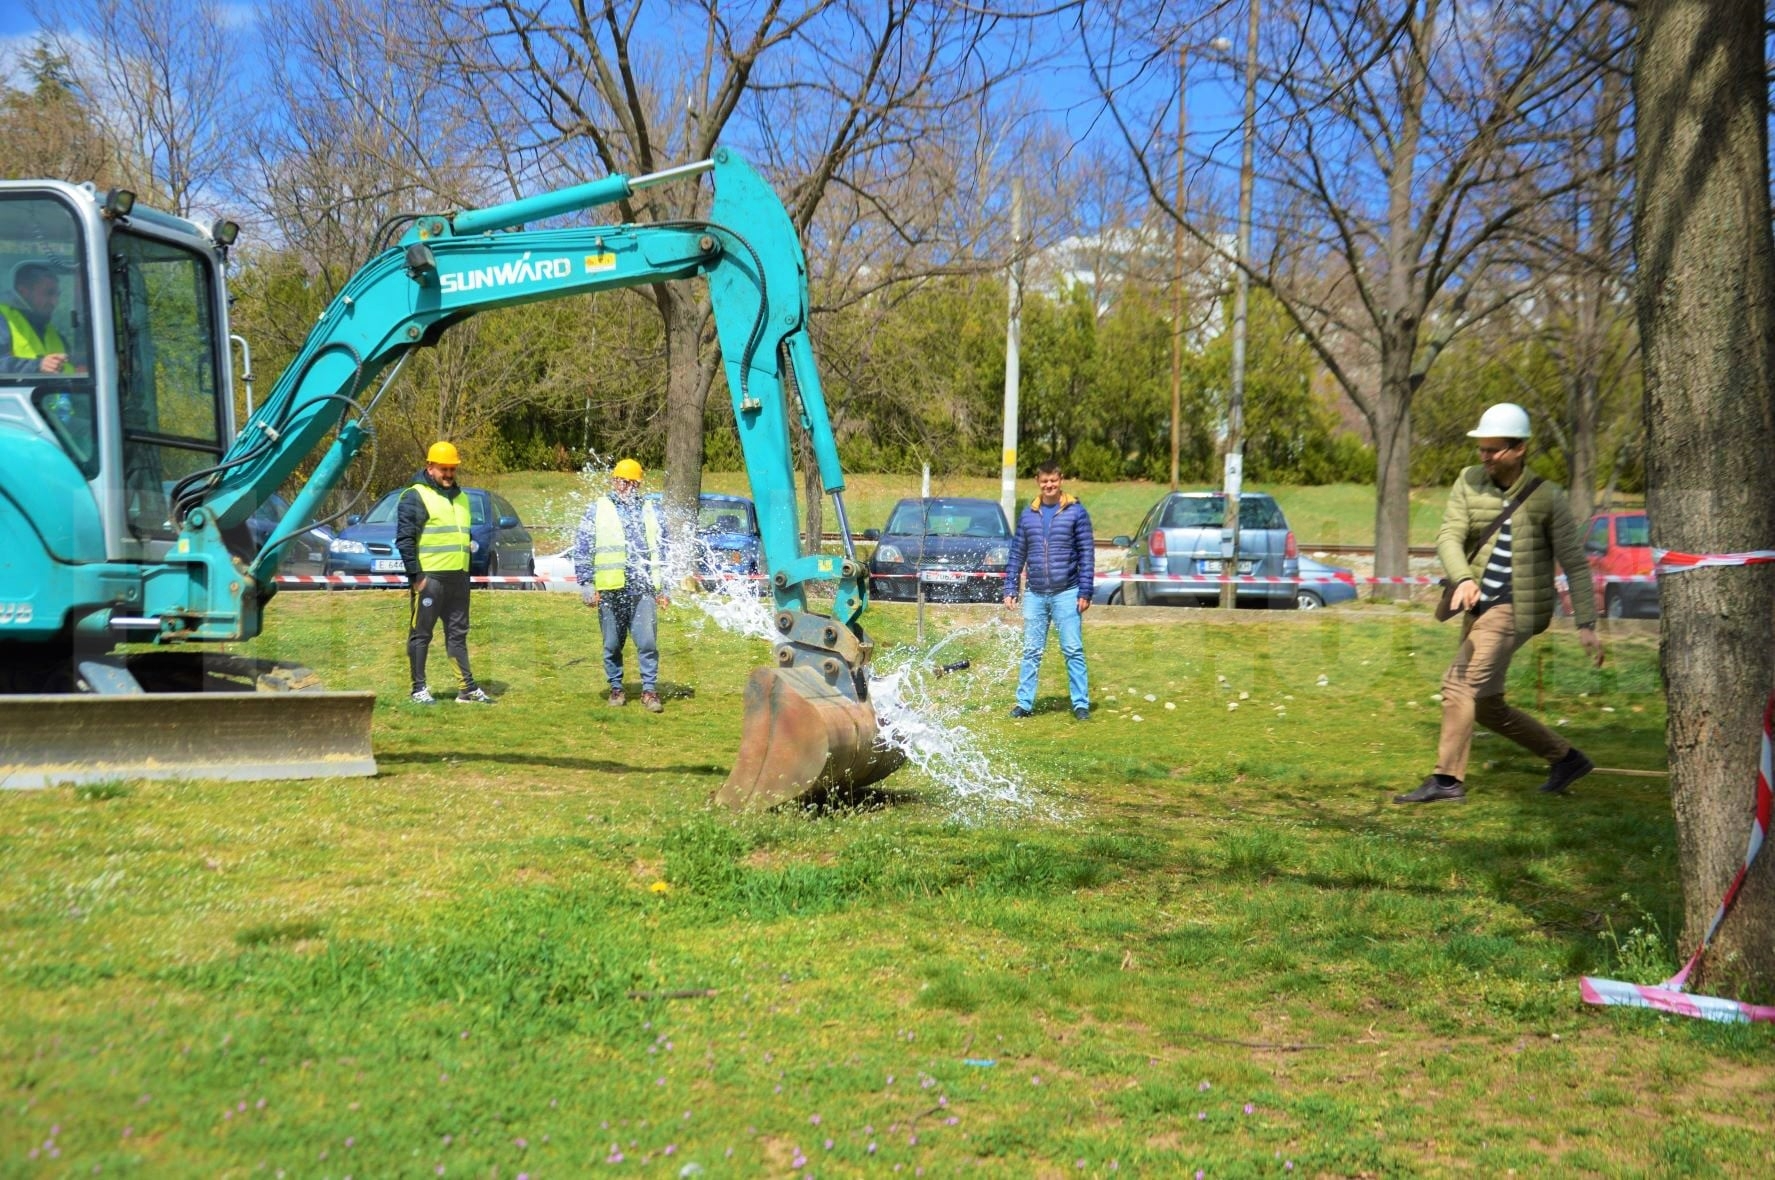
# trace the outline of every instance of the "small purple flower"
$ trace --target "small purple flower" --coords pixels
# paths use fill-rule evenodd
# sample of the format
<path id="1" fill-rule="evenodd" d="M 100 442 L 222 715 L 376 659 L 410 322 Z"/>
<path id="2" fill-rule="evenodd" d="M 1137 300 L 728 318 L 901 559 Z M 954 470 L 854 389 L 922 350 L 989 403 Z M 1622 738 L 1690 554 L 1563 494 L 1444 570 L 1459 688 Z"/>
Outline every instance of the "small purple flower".
<path id="1" fill-rule="evenodd" d="M 792 1161 L 792 1167 L 796 1169 L 800 1169 L 806 1166 L 807 1162 L 806 1158 L 798 1149 Z"/>
<path id="2" fill-rule="evenodd" d="M 528 1140 L 522 1137 L 518 1137 L 513 1139 L 513 1145 L 520 1149 L 526 1149 L 528 1146 Z"/>
<path id="3" fill-rule="evenodd" d="M 811 1115 L 809 1120 L 810 1124 L 816 1126 L 820 1125 L 822 1120 L 820 1114 L 816 1113 Z"/>
<path id="4" fill-rule="evenodd" d="M 1246 1115 L 1250 1115 L 1254 1113 L 1254 1104 L 1248 1103 L 1244 1105 L 1243 1110 Z"/>
<path id="5" fill-rule="evenodd" d="M 461 1030 L 459 1039 L 464 1040 L 468 1039 L 470 1033 L 466 1030 Z"/>
<path id="6" fill-rule="evenodd" d="M 352 1148 L 355 1144 L 355 1138 L 348 1136 L 344 1141 L 344 1146 L 347 1148 Z"/>
<path id="7" fill-rule="evenodd" d="M 1087 1166 L 1087 1161 L 1081 1157 L 1075 1161 L 1075 1167 L 1080 1170 L 1082 1170 Z"/>
<path id="8" fill-rule="evenodd" d="M 442 1136 L 441 1142 L 443 1146 L 449 1146 L 453 1141 L 453 1136 L 447 1133 Z"/>
<path id="9" fill-rule="evenodd" d="M 656 1079 L 656 1086 L 665 1086 L 667 1080 L 662 1076 Z"/>
<path id="10" fill-rule="evenodd" d="M 613 1145 L 611 1151 L 606 1160 L 606 1164 L 619 1164 L 623 1162 L 624 1156 L 620 1149 Z"/>
<path id="11" fill-rule="evenodd" d="M 1198 1169 L 1195 1173 L 1195 1180 L 1204 1180 L 1204 1170 Z"/>
<path id="12" fill-rule="evenodd" d="M 441 1176 L 445 1174 L 445 1166 L 442 1164 L 437 1164 L 435 1170 L 435 1175 Z"/>
<path id="13" fill-rule="evenodd" d="M 895 1076 L 889 1073 L 886 1078 L 886 1085 L 890 1086 L 894 1084 Z"/>
<path id="14" fill-rule="evenodd" d="M 255 1104 L 255 1108 L 263 1110 L 266 1106 L 268 1101 L 264 1097 L 260 1097 Z"/>
<path id="15" fill-rule="evenodd" d="M 1207 1117 L 1205 1112 L 1199 1111 L 1196 1116 L 1198 1121 L 1205 1121 Z"/>
<path id="16" fill-rule="evenodd" d="M 247 1103 L 243 1100 L 238 1102 L 236 1109 L 240 1112 L 244 1112 L 247 1108 Z"/>
<path id="17" fill-rule="evenodd" d="M 1042 1083 L 1038 1074 L 1031 1077 L 1031 1086 L 1038 1086 Z"/>
<path id="18" fill-rule="evenodd" d="M 946 1095 L 939 1096 L 938 1103 L 939 1107 L 947 1107 L 948 1103 L 948 1099 Z"/>
<path id="19" fill-rule="evenodd" d="M 916 1146 L 918 1142 L 918 1138 L 916 1134 L 913 1134 L 908 1137 L 908 1146 Z"/>
<path id="20" fill-rule="evenodd" d="M 947 1126 L 954 1126 L 959 1124 L 959 1118 L 955 1116 L 951 1116 L 945 1120 Z"/>
<path id="21" fill-rule="evenodd" d="M 1294 1162 L 1291 1160 L 1287 1160 L 1284 1165 L 1285 1170 L 1290 1171 L 1294 1170 Z"/>
<path id="22" fill-rule="evenodd" d="M 1198 1088 L 1199 1092 L 1205 1092 L 1211 1089 L 1211 1085 L 1208 1081 L 1204 1080 L 1199 1083 Z"/>
<path id="23" fill-rule="evenodd" d="M 824 1148 L 829 1151 L 833 1149 L 834 1145 L 834 1140 L 830 1138 L 824 1139 Z"/>
<path id="24" fill-rule="evenodd" d="M 872 1155 L 876 1153 L 877 1149 L 877 1144 L 872 1141 L 867 1144 L 866 1153 Z"/>
<path id="25" fill-rule="evenodd" d="M 234 1112 L 230 1109 L 225 1109 L 223 1113 L 223 1118 L 226 1120 L 232 1119 Z"/>

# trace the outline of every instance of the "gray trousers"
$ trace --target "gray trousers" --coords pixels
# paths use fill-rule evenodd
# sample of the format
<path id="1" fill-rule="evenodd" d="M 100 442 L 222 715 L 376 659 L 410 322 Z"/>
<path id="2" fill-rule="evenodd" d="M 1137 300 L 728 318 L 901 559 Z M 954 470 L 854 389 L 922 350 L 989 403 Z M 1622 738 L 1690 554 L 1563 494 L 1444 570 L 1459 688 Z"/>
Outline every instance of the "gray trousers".
<path id="1" fill-rule="evenodd" d="M 625 640 L 632 637 L 637 654 L 643 692 L 656 692 L 659 660 L 657 645 L 657 607 L 653 595 L 622 590 L 600 592 L 599 616 L 603 645 L 603 659 L 608 682 L 613 690 L 623 687 L 623 647 Z"/>

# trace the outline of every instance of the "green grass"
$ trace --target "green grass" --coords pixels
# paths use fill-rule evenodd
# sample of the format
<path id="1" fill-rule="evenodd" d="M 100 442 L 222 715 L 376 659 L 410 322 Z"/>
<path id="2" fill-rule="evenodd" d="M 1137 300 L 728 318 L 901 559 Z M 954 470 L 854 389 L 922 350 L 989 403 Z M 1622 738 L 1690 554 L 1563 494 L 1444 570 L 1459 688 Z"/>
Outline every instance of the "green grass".
<path id="1" fill-rule="evenodd" d="M 280 597 L 259 654 L 303 657 L 337 687 L 374 688 L 378 779 L 249 784 L 138 782 L 0 796 L 0 1169 L 8 1173 L 384 1175 L 673 1175 L 693 1161 L 713 1175 L 948 1174 L 1344 1175 L 1436 1173 L 1763 1174 L 1775 1160 L 1760 1129 L 1775 1098 L 1771 1032 L 1581 1006 L 1575 976 L 1671 971 L 1680 898 L 1665 782 L 1597 773 L 1567 799 L 1538 796 L 1533 760 L 1489 737 L 1476 746 L 1470 802 L 1407 811 L 1385 799 L 1421 777 L 1435 741 L 1434 686 L 1455 635 L 1412 612 L 1375 608 L 1283 618 L 1093 612 L 1086 625 L 1098 715 L 1082 726 L 1066 715 L 1052 652 L 1037 716 L 1012 723 L 1003 642 L 958 630 L 990 615 L 933 612 L 929 627 L 980 662 L 932 689 L 1002 767 L 1018 768 L 1037 805 L 971 809 L 912 769 L 878 807 L 737 817 L 707 806 L 737 744 L 744 673 L 766 653 L 673 607 L 663 623 L 665 714 L 603 707 L 594 615 L 568 595 L 482 594 L 471 641 L 478 673 L 503 700 L 495 709 L 406 706 L 399 595 Z M 1605 767 L 1662 768 L 1664 711 L 1650 629 L 1611 630 L 1609 666 L 1592 671 L 1567 631 L 1539 639 L 1513 668 L 1512 695 L 1556 720 Z M 871 611 L 887 659 L 913 639 L 910 610 Z"/>
<path id="2" fill-rule="evenodd" d="M 1303 546 L 1373 543 L 1374 487 L 1366 485 L 1276 486 L 1250 484 L 1247 490 L 1268 492 L 1275 497 Z M 544 546 L 569 535 L 584 504 L 581 477 L 563 473 L 521 472 L 487 476 L 484 482 L 510 499 L 528 525 L 542 532 Z M 1088 504 L 1098 536 L 1132 535 L 1148 511 L 1169 488 L 1148 481 L 1105 484 L 1072 481 L 1066 489 Z M 898 499 L 919 495 L 919 476 L 864 474 L 847 476 L 846 508 L 854 529 L 881 528 Z M 1413 491 L 1410 540 L 1413 545 L 1433 544 L 1446 500 L 1446 489 L 1431 488 Z M 932 479 L 932 494 L 999 499 L 997 479 L 969 478 Z M 705 491 L 748 495 L 744 473 L 712 472 L 705 474 Z M 1019 482 L 1019 496 L 1035 495 L 1033 479 Z M 1188 485 L 1186 490 L 1203 490 L 1199 485 Z"/>

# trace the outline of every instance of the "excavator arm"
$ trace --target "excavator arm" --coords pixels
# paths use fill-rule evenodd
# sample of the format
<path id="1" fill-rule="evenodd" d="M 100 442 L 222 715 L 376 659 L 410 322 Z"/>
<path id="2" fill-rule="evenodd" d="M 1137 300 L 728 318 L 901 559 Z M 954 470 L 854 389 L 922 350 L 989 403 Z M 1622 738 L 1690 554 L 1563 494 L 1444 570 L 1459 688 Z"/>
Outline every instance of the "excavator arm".
<path id="1" fill-rule="evenodd" d="M 844 481 L 808 334 L 806 265 L 794 227 L 773 191 L 736 154 L 720 149 L 711 160 L 632 180 L 621 175 L 487 209 L 416 217 L 396 245 L 375 256 L 330 303 L 294 360 L 217 465 L 182 480 L 171 492 L 179 539 L 163 565 L 144 574 L 144 616 L 158 619 L 160 641 L 245 639 L 259 633 L 283 544 L 311 523 L 368 437 L 368 417 L 411 350 L 431 344 L 451 325 L 482 310 L 663 281 L 706 278 L 768 567 L 777 633 L 771 666 L 756 670 L 747 688 L 745 725 L 737 767 L 717 796 L 732 807 L 762 806 L 877 780 L 900 764 L 893 752 L 877 749 L 867 670 L 872 647 L 859 622 L 867 602 L 867 574 L 850 549 L 842 496 Z M 529 231 L 528 223 L 613 203 L 649 186 L 683 179 L 711 170 L 715 197 L 707 221 Z M 801 552 L 790 423 L 792 413 L 808 433 L 825 489 L 847 538 L 844 556 Z M 334 441 L 264 547 L 243 563 L 229 547 L 241 524 L 335 430 Z M 835 584 L 832 615 L 809 613 L 808 588 L 813 582 Z"/>

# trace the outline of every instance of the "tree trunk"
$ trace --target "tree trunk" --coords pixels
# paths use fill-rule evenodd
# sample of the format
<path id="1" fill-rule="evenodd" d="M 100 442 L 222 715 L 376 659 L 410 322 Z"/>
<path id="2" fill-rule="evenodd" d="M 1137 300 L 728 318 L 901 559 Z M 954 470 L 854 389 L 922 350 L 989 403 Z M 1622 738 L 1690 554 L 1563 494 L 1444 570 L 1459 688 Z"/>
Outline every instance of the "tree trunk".
<path id="1" fill-rule="evenodd" d="M 1775 362 L 1775 245 L 1771 238 L 1761 3 L 1649 0 L 1641 5 L 1636 90 L 1636 139 L 1639 151 L 1634 242 L 1640 271 L 1638 306 L 1645 361 L 1648 499 L 1654 545 L 1694 554 L 1766 548 L 1775 536 L 1775 409 L 1769 378 Z M 1662 659 L 1669 706 L 1667 733 L 1684 902 L 1684 945 L 1696 944 L 1746 852 L 1762 705 L 1771 687 L 1775 565 L 1693 570 L 1662 579 Z M 1767 994 L 1775 984 L 1775 855 L 1762 855 L 1704 965 L 1709 989 Z"/>
<path id="2" fill-rule="evenodd" d="M 1568 452 L 1568 498 L 1573 517 L 1581 527 L 1591 514 L 1596 483 L 1596 450 L 1600 401 L 1600 357 L 1587 351 L 1588 360 L 1568 384 L 1568 417 L 1570 425 Z"/>
<path id="3" fill-rule="evenodd" d="M 704 452 L 704 415 L 708 388 L 701 378 L 703 368 L 699 362 L 703 314 L 694 288 L 682 283 L 661 283 L 652 288 L 664 323 L 667 356 L 666 465 L 664 493 L 670 519 L 694 521 L 700 492 Z"/>
<path id="4" fill-rule="evenodd" d="M 1409 569 L 1411 411 L 1412 387 L 1409 372 L 1409 352 L 1395 347 L 1382 357 L 1381 387 L 1374 401 L 1375 412 L 1369 419 L 1373 432 L 1376 457 L 1375 547 L 1375 573 L 1377 577 L 1404 577 Z M 1376 584 L 1373 597 L 1383 599 L 1408 597 L 1410 590 L 1408 586 Z"/>

